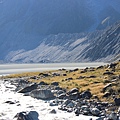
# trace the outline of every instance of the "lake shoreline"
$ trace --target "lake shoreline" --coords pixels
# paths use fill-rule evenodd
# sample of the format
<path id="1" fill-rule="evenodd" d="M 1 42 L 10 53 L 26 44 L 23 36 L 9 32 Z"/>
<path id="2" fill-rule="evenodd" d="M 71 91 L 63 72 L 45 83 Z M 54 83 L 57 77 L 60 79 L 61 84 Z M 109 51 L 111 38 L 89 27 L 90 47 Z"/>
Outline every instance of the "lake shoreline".
<path id="1" fill-rule="evenodd" d="M 48 64 L 50 63 L 44 64 L 0 64 L 0 75 L 9 74 L 21 73 L 26 72 L 36 72 L 40 71 L 41 73 L 41 71 L 56 70 L 64 68 L 65 69 L 73 69 L 77 68 L 82 69 L 86 67 L 96 67 L 100 65 L 105 65 L 108 63 L 95 62 L 97 63 L 54 63 Z"/>

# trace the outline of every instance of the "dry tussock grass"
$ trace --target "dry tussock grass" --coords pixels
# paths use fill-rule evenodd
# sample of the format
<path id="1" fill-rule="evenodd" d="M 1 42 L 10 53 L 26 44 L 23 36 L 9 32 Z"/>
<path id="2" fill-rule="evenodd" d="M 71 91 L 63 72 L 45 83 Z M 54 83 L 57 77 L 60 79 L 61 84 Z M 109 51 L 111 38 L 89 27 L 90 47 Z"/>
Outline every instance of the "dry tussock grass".
<path id="1" fill-rule="evenodd" d="M 89 90 L 91 91 L 93 95 L 97 95 L 100 99 L 101 100 L 108 100 L 103 98 L 102 99 L 103 93 L 101 92 L 105 85 L 111 82 L 111 79 L 115 77 L 113 76 L 117 76 L 120 75 L 120 63 L 119 61 L 115 69 L 114 75 L 103 75 L 103 73 L 107 71 L 111 71 L 111 69 L 107 67 L 109 66 L 107 65 L 102 68 L 96 69 L 98 68 L 89 68 L 85 71 L 87 72 L 80 72 L 84 70 L 83 69 L 81 70 L 79 69 L 76 71 L 63 70 L 50 71 L 42 72 L 50 75 L 47 77 L 42 77 L 38 74 L 40 74 L 40 72 L 33 72 L 18 74 L 16 74 L 8 76 L 7 77 L 11 78 L 24 77 L 28 77 L 35 76 L 38 78 L 36 79 L 28 79 L 29 81 L 38 83 L 42 81 L 46 82 L 46 83 L 50 84 L 55 81 L 58 82 L 60 87 L 65 88 L 69 90 L 75 87 L 79 89 L 80 93 L 82 91 Z M 119 92 L 120 94 L 120 80 L 118 80 L 116 85 L 113 86 L 114 91 L 118 93 Z M 53 73 L 58 73 L 61 75 L 57 76 L 53 76 Z M 63 76 L 63 74 L 66 74 L 66 76 Z M 71 78 L 73 79 L 68 79 Z"/>

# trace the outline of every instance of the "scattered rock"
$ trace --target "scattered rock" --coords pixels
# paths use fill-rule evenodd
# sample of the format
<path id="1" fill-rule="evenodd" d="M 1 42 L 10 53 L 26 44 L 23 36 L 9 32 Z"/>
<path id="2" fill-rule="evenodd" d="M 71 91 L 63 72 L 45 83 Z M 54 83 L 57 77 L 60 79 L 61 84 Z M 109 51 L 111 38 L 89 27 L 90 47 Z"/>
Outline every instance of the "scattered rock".
<path id="1" fill-rule="evenodd" d="M 80 96 L 79 92 L 74 92 L 76 93 L 72 93 L 68 96 L 70 100 L 77 100 Z"/>
<path id="2" fill-rule="evenodd" d="M 87 105 L 83 105 L 82 107 L 81 105 L 81 111 L 83 115 L 88 115 L 90 112 L 90 110 L 88 106 Z"/>
<path id="3" fill-rule="evenodd" d="M 76 79 L 83 79 L 87 77 L 84 76 L 80 76 Z"/>
<path id="4" fill-rule="evenodd" d="M 40 73 L 39 76 L 45 77 L 49 77 L 50 75 L 46 73 Z"/>
<path id="5" fill-rule="evenodd" d="M 95 69 L 101 69 L 105 66 L 99 66 Z"/>
<path id="6" fill-rule="evenodd" d="M 77 68 L 73 70 L 74 72 L 80 70 Z"/>
<path id="7" fill-rule="evenodd" d="M 104 97 L 108 97 L 112 94 L 109 92 L 105 92 L 103 96 L 104 99 Z"/>
<path id="8" fill-rule="evenodd" d="M 112 83 L 107 84 L 103 89 L 103 91 L 104 93 L 107 89 L 108 88 L 112 86 Z"/>
<path id="9" fill-rule="evenodd" d="M 96 76 L 92 75 L 90 76 L 86 77 L 88 78 L 96 78 Z"/>
<path id="10" fill-rule="evenodd" d="M 30 79 L 37 79 L 37 76 L 31 76 Z"/>
<path id="11" fill-rule="evenodd" d="M 81 73 L 86 73 L 87 71 L 87 69 L 85 69 L 80 72 Z"/>
<path id="12" fill-rule="evenodd" d="M 39 114 L 35 111 L 31 111 L 29 112 L 23 112 L 17 113 L 13 119 L 14 120 L 40 120 L 38 118 Z"/>
<path id="13" fill-rule="evenodd" d="M 43 81 L 42 81 L 37 85 L 49 85 Z"/>
<path id="14" fill-rule="evenodd" d="M 57 113 L 55 109 L 52 110 L 48 113 L 55 114 Z"/>
<path id="15" fill-rule="evenodd" d="M 64 80 L 68 81 L 73 80 L 73 78 L 67 78 Z"/>
<path id="16" fill-rule="evenodd" d="M 68 75 L 64 73 L 63 76 L 67 76 Z"/>
<path id="17" fill-rule="evenodd" d="M 60 76 L 60 74 L 58 73 L 52 73 L 52 75 L 53 77 L 58 76 Z"/>
<path id="18" fill-rule="evenodd" d="M 52 82 L 51 85 L 58 86 L 59 84 L 59 82 Z"/>
<path id="19" fill-rule="evenodd" d="M 108 120 L 118 120 L 117 117 L 117 113 L 113 112 L 108 116 Z"/>
<path id="20" fill-rule="evenodd" d="M 100 110 L 97 108 L 92 108 L 91 111 L 92 115 L 98 116 L 100 114 Z"/>
<path id="21" fill-rule="evenodd" d="M 114 99 L 115 105 L 120 106 L 120 98 L 116 98 Z"/>
<path id="22" fill-rule="evenodd" d="M 64 93 L 66 92 L 62 90 L 58 90 L 57 95 L 59 95 Z"/>
<path id="23" fill-rule="evenodd" d="M 111 63 L 109 66 L 109 68 L 115 68 L 118 63 Z"/>
<path id="24" fill-rule="evenodd" d="M 79 95 L 83 98 L 89 99 L 93 96 L 92 95 L 90 91 L 85 91 L 83 92 Z"/>
<path id="25" fill-rule="evenodd" d="M 51 101 L 50 100 L 49 106 L 57 106 L 58 104 L 59 103 L 55 100 Z"/>
<path id="26" fill-rule="evenodd" d="M 5 103 L 11 104 L 15 104 L 19 102 L 14 101 L 16 102 L 10 101 L 6 101 Z"/>
<path id="27" fill-rule="evenodd" d="M 67 92 L 68 96 L 69 95 L 73 93 L 77 93 L 76 92 L 78 93 L 80 91 L 76 88 L 74 88 Z"/>
<path id="28" fill-rule="evenodd" d="M 114 73 L 109 71 L 107 71 L 102 74 L 104 75 L 114 75 Z"/>
<path id="29" fill-rule="evenodd" d="M 63 93 L 59 95 L 58 94 L 57 98 L 62 99 L 64 99 L 66 97 L 66 93 Z"/>

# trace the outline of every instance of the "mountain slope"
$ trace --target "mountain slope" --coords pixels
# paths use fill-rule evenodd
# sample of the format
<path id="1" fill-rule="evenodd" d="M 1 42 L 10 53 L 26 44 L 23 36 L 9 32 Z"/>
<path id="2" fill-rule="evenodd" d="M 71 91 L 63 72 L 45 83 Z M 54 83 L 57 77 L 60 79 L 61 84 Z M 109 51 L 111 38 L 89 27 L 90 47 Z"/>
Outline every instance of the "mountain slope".
<path id="1" fill-rule="evenodd" d="M 119 56 L 120 52 L 120 21 L 115 24 L 111 26 L 106 29 L 101 31 L 97 31 L 92 33 L 86 34 L 66 34 L 50 35 L 44 39 L 42 43 L 36 48 L 32 50 L 27 51 L 23 51 L 20 53 L 18 53 L 18 51 L 11 52 L 6 58 L 7 61 L 16 62 L 72 62 L 98 61 L 109 61 L 113 59 L 114 57 Z"/>
<path id="2" fill-rule="evenodd" d="M 68 48 L 69 46 L 65 44 L 69 44 L 76 40 L 77 40 L 81 33 L 85 32 L 93 32 L 96 30 L 101 30 L 111 25 L 115 22 L 119 20 L 120 20 L 120 0 L 63 0 L 65 1 L 57 0 L 25 0 L 1 0 L 0 3 L 0 51 L 2 51 L 0 56 L 0 60 L 5 60 L 3 59 L 9 60 L 16 61 L 12 59 L 14 57 L 15 60 L 16 55 L 26 53 L 21 59 L 28 55 L 28 52 L 32 51 L 38 48 L 42 50 L 44 49 L 48 49 L 48 51 L 44 51 L 44 57 L 46 53 L 46 57 L 40 59 L 48 59 L 47 56 L 49 56 L 48 52 L 50 48 L 49 49 L 50 45 L 46 46 L 48 42 L 54 46 L 58 45 L 56 49 L 59 49 L 60 53 L 63 52 L 62 54 L 66 55 L 68 60 L 68 58 L 72 61 L 78 60 L 74 54 L 76 49 L 77 51 L 79 48 L 74 49 L 74 51 L 72 54 L 71 52 L 72 47 Z M 85 46 L 80 40 L 78 43 L 83 45 L 82 47 L 84 48 L 90 44 L 90 41 L 85 44 Z M 65 60 L 57 58 L 57 61 L 63 61 Z M 70 39 L 65 37 L 67 36 L 67 35 L 72 37 Z M 65 47 L 67 47 L 69 51 L 66 51 Z M 81 52 L 85 49 L 80 48 Z M 79 38 L 83 40 L 82 41 L 87 38 Z M 31 60 L 33 61 L 39 61 L 39 59 L 37 60 Z M 71 55 L 75 57 L 72 58 L 70 57 Z M 27 59 L 30 57 L 25 57 L 25 59 Z M 49 59 L 55 60 L 50 57 Z M 52 44 L 52 43 L 54 39 L 54 44 Z M 62 45 L 61 44 L 61 43 L 66 43 Z M 40 55 L 38 58 L 43 56 Z M 26 61 L 30 61 L 30 60 L 24 60 Z M 77 52 L 78 56 L 80 55 Z M 58 56 L 61 58 L 63 57 Z M 87 39 L 87 40 L 85 42 L 89 40 Z M 40 46 L 41 44 L 42 48 Z"/>

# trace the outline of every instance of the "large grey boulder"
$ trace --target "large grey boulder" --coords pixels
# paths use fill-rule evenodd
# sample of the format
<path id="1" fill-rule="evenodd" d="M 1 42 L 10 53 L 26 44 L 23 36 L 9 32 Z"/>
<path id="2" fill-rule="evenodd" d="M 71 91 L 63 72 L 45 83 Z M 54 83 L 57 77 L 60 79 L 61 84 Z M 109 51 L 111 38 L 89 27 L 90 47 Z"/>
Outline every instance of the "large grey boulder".
<path id="1" fill-rule="evenodd" d="M 18 93 L 23 93 L 30 92 L 35 89 L 37 89 L 38 85 L 37 84 L 34 84 L 30 85 L 19 90 Z"/>
<path id="2" fill-rule="evenodd" d="M 54 94 L 50 91 L 52 90 L 44 89 L 37 89 L 35 90 L 34 90 L 30 92 L 30 96 L 38 99 L 49 99 L 54 98 Z"/>
<path id="3" fill-rule="evenodd" d="M 100 110 L 97 108 L 92 108 L 91 111 L 92 115 L 98 116 L 100 114 Z"/>
<path id="4" fill-rule="evenodd" d="M 23 112 L 17 113 L 13 119 L 14 120 L 40 120 L 38 118 L 39 114 L 35 111 L 31 111 L 29 112 Z"/>

